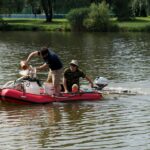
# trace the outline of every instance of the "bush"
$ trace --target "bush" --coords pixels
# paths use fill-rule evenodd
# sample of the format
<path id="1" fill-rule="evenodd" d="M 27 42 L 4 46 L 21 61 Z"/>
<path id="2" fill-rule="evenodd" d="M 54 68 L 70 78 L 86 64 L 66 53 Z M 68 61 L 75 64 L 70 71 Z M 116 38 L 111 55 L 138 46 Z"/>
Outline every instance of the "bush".
<path id="1" fill-rule="evenodd" d="M 71 27 L 73 30 L 77 30 L 80 31 L 85 29 L 84 24 L 83 25 L 84 20 L 88 15 L 89 9 L 87 8 L 76 8 L 78 9 L 74 9 L 69 12 L 67 16 L 68 21 L 69 20 Z"/>
<path id="2" fill-rule="evenodd" d="M 89 8 L 80 8 L 71 10 L 67 16 L 67 18 L 69 21 L 72 29 L 78 31 L 84 30 L 91 31 L 114 31 L 119 30 L 119 27 L 111 22 L 110 19 L 109 6 L 106 2 L 102 1 L 104 2 L 97 4 L 93 3 Z"/>
<path id="3" fill-rule="evenodd" d="M 110 5 L 106 4 L 106 2 L 103 2 L 99 4 L 98 5 L 94 3 L 90 6 L 90 11 L 88 15 L 88 18 L 84 20 L 84 26 L 88 29 L 86 30 L 95 31 L 107 31 L 109 30 L 109 26 L 111 26 L 109 12 L 109 6 Z"/>

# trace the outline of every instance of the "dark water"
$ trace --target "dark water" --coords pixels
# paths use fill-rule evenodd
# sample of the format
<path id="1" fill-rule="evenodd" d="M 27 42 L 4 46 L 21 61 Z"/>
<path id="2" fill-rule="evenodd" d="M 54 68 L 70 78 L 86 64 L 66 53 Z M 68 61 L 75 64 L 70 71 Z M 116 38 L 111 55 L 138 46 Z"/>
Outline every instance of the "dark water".
<path id="1" fill-rule="evenodd" d="M 28 105 L 24 106 L 20 105 L 12 105 L 0 103 L 0 149 L 15 149 L 13 150 L 32 149 L 84 149 L 88 150 L 95 149 L 111 150 L 109 149 L 126 150 L 150 150 L 150 144 L 150 74 L 150 35 L 145 33 L 83 33 L 64 33 L 42 32 L 0 32 L 0 85 L 8 81 L 18 78 L 19 63 L 21 59 L 25 59 L 30 52 L 44 46 L 50 46 L 60 55 L 65 67 L 67 66 L 71 59 L 78 59 L 80 63 L 81 68 L 93 79 L 98 76 L 102 76 L 109 79 L 109 84 L 108 88 L 117 90 L 118 92 L 125 89 L 135 93 L 134 95 L 128 94 L 120 94 L 112 95 L 106 94 L 103 101 L 93 102 L 63 103 L 55 103 L 44 105 Z M 43 62 L 35 58 L 31 63 L 36 66 L 43 63 Z M 37 75 L 46 80 L 47 72 L 41 72 Z"/>

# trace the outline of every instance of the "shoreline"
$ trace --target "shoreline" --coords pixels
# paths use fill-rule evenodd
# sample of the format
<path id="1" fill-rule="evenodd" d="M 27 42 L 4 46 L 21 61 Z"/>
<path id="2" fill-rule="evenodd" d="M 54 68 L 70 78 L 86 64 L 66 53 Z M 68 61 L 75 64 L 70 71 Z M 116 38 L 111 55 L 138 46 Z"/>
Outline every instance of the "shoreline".
<path id="1" fill-rule="evenodd" d="M 58 31 L 71 32 L 71 28 L 67 20 L 68 19 L 52 19 L 54 20 L 50 23 L 45 22 L 45 19 L 12 19 L 4 18 L 4 25 L 2 22 L 0 25 L 0 31 Z M 118 21 L 114 18 L 111 19 L 112 23 L 113 23 L 118 26 L 118 30 L 116 31 L 105 31 L 108 32 L 150 32 L 150 17 L 138 17 L 133 20 L 129 21 L 124 21 L 120 22 Z M 83 30 L 82 32 L 84 32 Z"/>

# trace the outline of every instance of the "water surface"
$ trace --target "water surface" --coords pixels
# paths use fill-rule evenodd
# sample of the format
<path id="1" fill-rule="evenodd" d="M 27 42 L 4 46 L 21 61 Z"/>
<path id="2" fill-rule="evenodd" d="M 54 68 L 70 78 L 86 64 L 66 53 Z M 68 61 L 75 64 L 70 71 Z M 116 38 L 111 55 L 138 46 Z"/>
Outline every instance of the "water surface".
<path id="1" fill-rule="evenodd" d="M 124 89 L 130 90 L 137 94 L 133 95 L 124 94 L 122 95 L 106 95 L 103 101 L 91 102 L 61 103 L 55 103 L 44 105 L 13 105 L 0 103 L 0 141 L 1 149 L 37 149 L 101 149 L 105 150 L 116 149 L 121 150 L 134 149 L 146 150 L 150 149 L 150 97 L 150 72 L 149 68 L 150 60 L 150 35 L 146 33 L 77 33 L 43 32 L 0 32 L 0 81 L 1 85 L 10 80 L 14 80 L 18 77 L 19 65 L 20 60 L 25 59 L 32 50 L 37 50 L 44 46 L 50 46 L 61 58 L 66 68 L 71 59 L 78 59 L 82 70 L 93 79 L 98 76 L 102 76 L 109 79 L 109 84 L 108 88 L 120 91 Z M 43 63 L 41 59 L 34 59 L 30 62 L 33 66 L 37 66 Z M 44 72 L 39 72 L 37 77 L 44 79 L 48 76 L 46 71 Z"/>

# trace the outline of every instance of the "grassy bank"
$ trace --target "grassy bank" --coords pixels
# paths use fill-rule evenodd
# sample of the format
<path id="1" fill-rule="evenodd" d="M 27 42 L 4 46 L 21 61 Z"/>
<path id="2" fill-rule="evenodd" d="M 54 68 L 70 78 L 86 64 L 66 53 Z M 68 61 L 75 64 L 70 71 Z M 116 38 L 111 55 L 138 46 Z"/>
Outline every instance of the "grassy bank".
<path id="1" fill-rule="evenodd" d="M 4 19 L 5 23 L 6 22 L 5 26 L 1 25 L 0 26 L 0 30 L 17 31 L 21 30 L 22 31 L 70 31 L 70 26 L 67 20 L 65 19 L 53 19 L 52 23 L 47 23 L 46 24 L 45 19 Z M 119 31 L 128 32 L 150 32 L 150 17 L 138 17 L 140 18 L 135 18 L 135 19 L 131 21 L 121 22 L 117 21 L 114 17 L 111 21 L 118 25 L 119 29 Z"/>
<path id="2" fill-rule="evenodd" d="M 4 21 L 8 24 L 4 27 L 3 25 L 2 29 L 10 31 L 21 31 L 19 30 L 24 31 L 63 31 L 70 30 L 69 24 L 68 23 L 66 19 L 52 19 L 54 20 L 50 23 L 45 22 L 45 19 L 4 19 Z"/>
<path id="3" fill-rule="evenodd" d="M 135 20 L 123 22 L 119 22 L 115 20 L 112 20 L 118 24 L 120 31 L 124 31 L 139 32 L 150 32 L 150 17 L 138 17 L 134 19 Z"/>

